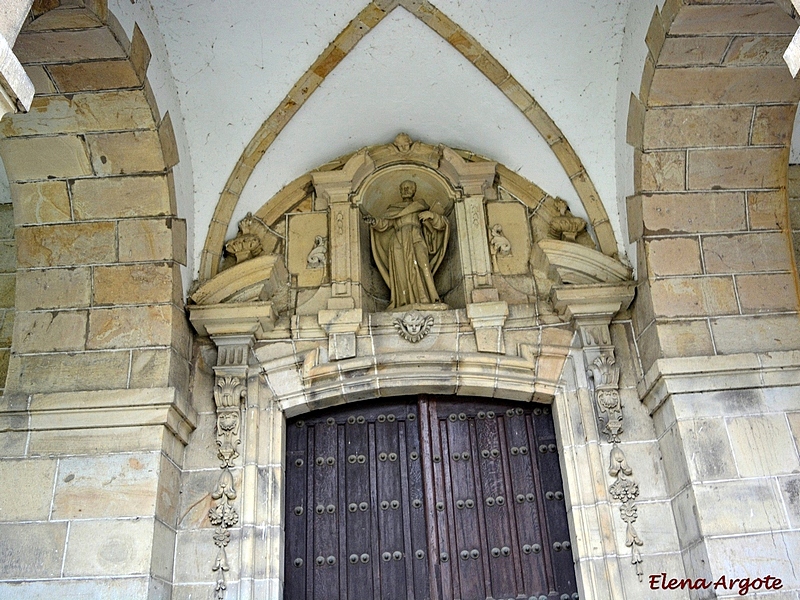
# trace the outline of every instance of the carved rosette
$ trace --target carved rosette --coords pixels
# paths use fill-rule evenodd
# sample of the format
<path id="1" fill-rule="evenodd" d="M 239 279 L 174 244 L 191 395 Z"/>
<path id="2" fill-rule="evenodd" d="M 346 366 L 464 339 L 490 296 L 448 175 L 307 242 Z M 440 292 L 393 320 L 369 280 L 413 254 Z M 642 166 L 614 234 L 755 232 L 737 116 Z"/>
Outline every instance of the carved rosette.
<path id="1" fill-rule="evenodd" d="M 214 396 L 217 412 L 216 427 L 218 455 L 221 463 L 222 472 L 211 496 L 213 504 L 209 512 L 209 520 L 215 528 L 213 538 L 218 550 L 212 569 L 217 575 L 215 594 L 216 600 L 224 600 L 225 592 L 227 587 L 226 576 L 229 567 L 226 549 L 230 541 L 230 528 L 238 523 L 239 515 L 232 503 L 237 497 L 231 470 L 234 461 L 239 455 L 237 448 L 240 443 L 241 402 L 246 396 L 246 386 L 239 376 L 223 375 L 216 378 Z"/>
<path id="2" fill-rule="evenodd" d="M 631 548 L 631 563 L 635 566 L 640 582 L 643 578 L 642 559 L 639 547 L 644 544 L 632 524 L 637 520 L 638 510 L 635 503 L 639 493 L 638 483 L 632 478 L 632 471 L 622 450 L 619 446 L 620 436 L 623 431 L 623 415 L 619 389 L 619 368 L 616 364 L 612 347 L 604 349 L 594 360 L 589 367 L 589 374 L 594 382 L 594 393 L 601 424 L 604 424 L 603 432 L 611 444 L 609 475 L 616 480 L 609 486 L 609 492 L 614 500 L 621 502 L 620 515 L 626 526 L 626 546 Z M 589 339 L 608 339 L 606 330 L 599 335 L 584 336 L 584 340 Z"/>

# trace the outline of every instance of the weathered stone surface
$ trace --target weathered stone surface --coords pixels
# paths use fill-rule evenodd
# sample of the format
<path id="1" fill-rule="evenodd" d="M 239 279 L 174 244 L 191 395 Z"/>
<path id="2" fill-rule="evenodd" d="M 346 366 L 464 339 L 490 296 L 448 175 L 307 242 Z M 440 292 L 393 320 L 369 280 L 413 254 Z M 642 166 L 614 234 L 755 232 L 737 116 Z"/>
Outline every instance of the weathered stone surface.
<path id="1" fill-rule="evenodd" d="M 745 66 L 733 68 L 693 67 L 684 67 L 656 70 L 650 91 L 649 99 L 653 106 L 685 105 L 705 105 L 796 101 L 800 95 L 800 88 L 795 85 L 786 66 L 754 67 Z"/>
<path id="2" fill-rule="evenodd" d="M 0 524 L 0 554 L 4 579 L 27 579 L 60 577 L 68 524 L 64 522 L 56 523 L 39 522 L 37 523 L 11 524 Z"/>
<path id="3" fill-rule="evenodd" d="M 669 238 L 651 240 L 646 243 L 648 263 L 648 274 L 655 276 L 684 275 L 698 274 L 702 271 L 698 238 Z"/>
<path id="4" fill-rule="evenodd" d="M 84 8 L 75 8 L 67 10 L 53 10 L 45 13 L 38 17 L 25 27 L 25 31 L 41 31 L 71 29 L 86 29 L 90 28 L 101 27 L 102 23 L 95 14 Z"/>
<path id="5" fill-rule="evenodd" d="M 96 309 L 90 312 L 87 345 L 87 349 L 132 348 L 142 346 L 168 346 L 171 341 L 171 305 L 157 305 L 155 306 L 142 306 Z"/>
<path id="6" fill-rule="evenodd" d="M 86 454 L 98 455 L 106 453 L 113 453 L 137 451 L 161 447 L 166 432 L 162 424 L 154 426 L 99 428 L 92 429 L 89 434 L 84 429 L 45 430 L 31 432 L 28 446 L 30 454 L 48 456 Z"/>
<path id="7" fill-rule="evenodd" d="M 746 5 L 738 6 L 730 4 L 707 6 L 685 6 L 678 14 L 670 30 L 670 34 L 681 35 L 694 35 L 748 33 L 780 33 L 793 34 L 797 27 L 789 16 L 772 3 L 765 5 Z"/>
<path id="8" fill-rule="evenodd" d="M 695 233 L 744 230 L 746 225 L 743 193 L 721 192 L 701 193 L 642 195 L 642 214 L 644 225 L 644 234 L 659 235 L 679 233 Z"/>
<path id="9" fill-rule="evenodd" d="M 798 321 L 798 315 L 777 315 L 775 316 L 755 316 L 720 318 L 711 320 L 711 326 L 717 351 L 721 354 L 728 354 L 746 352 L 765 352 L 781 350 L 793 350 L 800 346 L 800 329 L 797 325 Z"/>
<path id="10" fill-rule="evenodd" d="M 782 274 L 736 275 L 736 285 L 741 306 L 744 313 L 754 312 L 758 313 L 776 311 L 798 310 L 798 300 L 794 277 L 791 273 Z"/>
<path id="11" fill-rule="evenodd" d="M 41 181 L 43 182 L 11 184 L 11 192 L 14 208 L 15 223 L 19 225 L 66 221 L 71 220 L 71 210 L 66 181 Z"/>
<path id="12" fill-rule="evenodd" d="M 0 134 L 9 137 L 27 135 L 39 135 L 65 133 L 78 133 L 142 129 L 154 127 L 152 112 L 145 96 L 141 90 L 121 90 L 107 92 L 77 93 L 71 96 L 59 95 L 34 98 L 29 112 L 4 119 L 0 123 Z"/>
<path id="13" fill-rule="evenodd" d="M 98 520 L 78 520 L 70 523 L 69 541 L 64 564 L 64 576 L 124 575 L 147 574 L 149 570 L 153 539 L 154 520 L 149 519 L 125 520 L 102 519 Z"/>
<path id="14" fill-rule="evenodd" d="M 647 112 L 644 130 L 644 147 L 649 149 L 660 148 L 673 148 L 747 145 L 754 108 L 745 106 L 727 107 L 674 107 L 653 109 Z"/>
<path id="15" fill-rule="evenodd" d="M 170 385 L 170 377 L 176 356 L 171 348 L 161 348 L 149 350 L 137 350 L 133 352 L 131 367 L 131 386 L 143 388 L 148 387 L 165 387 Z"/>
<path id="16" fill-rule="evenodd" d="M 0 597 L 4 600 L 13 600 L 17 598 L 25 598 L 25 600 L 52 600 L 56 598 L 63 598 L 87 600 L 113 600 L 117 598 L 146 598 L 148 593 L 148 584 L 150 577 L 74 579 L 62 579 L 5 583 L 0 583 Z"/>
<path id="17" fill-rule="evenodd" d="M 641 155 L 640 172 L 640 183 L 638 189 L 642 191 L 681 191 L 685 189 L 686 152 L 649 152 Z"/>
<path id="18" fill-rule="evenodd" d="M 741 149 L 689 150 L 688 171 L 688 181 L 689 189 L 731 189 L 746 188 L 750 189 L 771 188 L 778 188 L 785 184 L 787 174 L 788 156 L 786 149 L 747 148 Z"/>
<path id="19" fill-rule="evenodd" d="M 0 273 L 0 307 L 5 308 L 10 308 L 14 306 L 15 298 L 15 281 L 16 279 L 15 274 L 5 273 Z"/>
<path id="20" fill-rule="evenodd" d="M 144 261 L 174 260 L 182 264 L 186 263 L 186 226 L 183 220 L 171 218 L 141 219 L 121 221 L 119 225 L 120 260 L 137 262 Z"/>
<path id="21" fill-rule="evenodd" d="M 83 268 L 72 268 L 18 271 L 16 278 L 17 299 L 16 301 L 18 310 L 34 310 L 43 309 L 85 307 L 89 305 L 91 296 L 90 269 L 84 266 Z"/>
<path id="22" fill-rule="evenodd" d="M 116 237 L 115 224 L 111 222 L 94 222 L 77 224 L 36 226 L 20 228 L 17 232 L 18 266 L 22 268 L 29 267 L 68 266 L 97 263 L 116 262 Z"/>
<path id="23" fill-rule="evenodd" d="M 97 28 L 88 31 L 24 32 L 18 36 L 14 49 L 15 53 L 23 63 L 74 62 L 90 59 L 117 58 L 125 58 L 125 53 L 108 28 Z"/>
<path id="24" fill-rule="evenodd" d="M 10 182 L 72 177 L 93 174 L 87 151 L 81 139 L 77 136 L 57 136 L 53 137 L 14 139 L 10 138 L 0 139 L 0 149 L 8 178 Z M 5 118 L 2 123 L 8 122 Z"/>
<path id="25" fill-rule="evenodd" d="M 85 137 L 91 153 L 93 168 L 98 175 L 117 175 L 164 171 L 164 164 L 161 154 L 160 140 L 157 132 L 150 130 L 101 134 Z"/>
<path id="26" fill-rule="evenodd" d="M 138 88 L 141 84 L 129 60 L 112 60 L 108 61 L 85 62 L 72 64 L 50 65 L 47 68 L 61 93 L 73 93 L 77 92 L 109 90 L 124 88 Z"/>
<path id="27" fill-rule="evenodd" d="M 27 460 L 6 460 L 0 461 L 0 478 L 4 483 L 0 488 L 0 521 L 21 521 L 48 520 L 52 498 L 52 489 L 56 468 L 56 461 L 47 459 L 29 459 Z"/>
<path id="28" fill-rule="evenodd" d="M 786 271 L 792 269 L 789 241 L 786 235 L 782 233 L 768 233 L 747 233 L 732 235 L 705 236 L 702 241 L 702 246 L 706 269 L 707 273 L 742 273 L 768 271 Z"/>
<path id="29" fill-rule="evenodd" d="M 747 206 L 750 228 L 755 230 L 760 229 L 784 229 L 788 227 L 787 221 L 786 206 L 787 199 L 785 189 L 780 191 L 760 192 L 748 192 L 747 197 Z M 800 221 L 796 221 L 792 218 L 791 222 L 800 224 Z"/>
<path id="30" fill-rule="evenodd" d="M 171 302 L 174 291 L 174 280 L 176 267 L 166 263 L 149 263 L 151 264 L 131 265 L 100 266 L 93 268 L 93 292 L 95 305 L 108 305 L 166 303 Z"/>
<path id="31" fill-rule="evenodd" d="M 762 415 L 729 419 L 727 425 L 740 476 L 745 477 L 760 477 L 797 472 L 800 468 L 797 451 L 784 415 Z"/>
<path id="32" fill-rule="evenodd" d="M 702 484 L 696 485 L 694 489 L 700 521 L 705 535 L 719 535 L 765 531 L 781 528 L 787 526 L 785 514 L 771 480 L 740 480 Z"/>
<path id="33" fill-rule="evenodd" d="M 725 56 L 724 64 L 737 66 L 748 65 L 761 65 L 780 66 L 784 65 L 783 55 L 793 36 L 745 36 L 735 38 Z"/>
<path id="34" fill-rule="evenodd" d="M 655 324 L 662 355 L 668 357 L 714 355 L 714 350 L 708 325 L 704 319 L 695 321 L 679 321 L 663 322 L 659 321 Z"/>
<path id="35" fill-rule="evenodd" d="M 0 273 L 14 273 L 16 270 L 16 247 L 13 240 L 5 241 L 0 240 Z"/>
<path id="36" fill-rule="evenodd" d="M 689 474 L 693 481 L 707 481 L 725 479 L 731 479 L 737 477 L 736 463 L 723 418 L 716 419 L 698 419 L 686 421 L 679 421 L 677 425 L 680 437 L 684 447 L 684 455 L 688 460 Z"/>
<path id="37" fill-rule="evenodd" d="M 792 124 L 796 110 L 796 105 L 779 105 L 775 106 L 762 106 L 756 107 L 755 118 L 753 122 L 751 143 L 755 145 L 760 144 L 776 145 L 787 144 L 791 141 Z"/>
<path id="38" fill-rule="evenodd" d="M 75 519 L 154 516 L 160 453 L 147 453 L 99 456 L 85 456 L 61 459 L 55 490 L 52 512 L 52 519 Z"/>
<path id="39" fill-rule="evenodd" d="M 728 46 L 730 39 L 726 37 L 670 37 L 665 40 L 658 58 L 658 65 L 675 66 L 706 65 L 719 64 Z"/>
<path id="40" fill-rule="evenodd" d="M 76 180 L 72 185 L 73 208 L 75 219 L 91 219 L 165 215 L 170 212 L 169 195 L 166 176 L 152 176 L 118 177 Z"/>
<path id="41" fill-rule="evenodd" d="M 6 391 L 24 392 L 71 390 L 89 390 L 123 388 L 127 385 L 130 359 L 130 351 L 112 352 L 73 353 L 15 356 L 10 360 L 8 378 L 6 382 Z M 36 377 L 31 377 L 29 373 L 36 373 Z"/>
<path id="42" fill-rule="evenodd" d="M 25 71 L 34 85 L 35 92 L 37 95 L 53 93 L 56 92 L 55 87 L 45 71 L 44 67 L 40 66 L 28 65 L 30 66 L 25 67 Z"/>
<path id="43" fill-rule="evenodd" d="M 289 246 L 287 256 L 287 266 L 291 274 L 297 276 L 297 286 L 302 287 L 318 287 L 328 273 L 329 267 L 328 261 L 330 257 L 329 246 L 329 240 L 325 244 L 325 261 L 322 265 L 308 266 L 308 255 L 315 246 L 315 242 L 318 236 L 328 238 L 328 217 L 326 213 L 317 212 L 292 215 L 288 221 L 288 228 Z"/>
<path id="44" fill-rule="evenodd" d="M 733 281 L 731 277 L 701 277 L 689 278 L 679 277 L 653 281 L 651 285 L 654 308 L 657 316 L 669 317 L 732 314 L 738 314 L 738 308 L 734 292 Z"/>
<path id="45" fill-rule="evenodd" d="M 54 352 L 59 351 L 82 350 L 85 344 L 87 316 L 87 311 L 64 311 L 60 312 L 17 312 L 15 317 L 14 340 L 14 348 L 17 353 Z"/>

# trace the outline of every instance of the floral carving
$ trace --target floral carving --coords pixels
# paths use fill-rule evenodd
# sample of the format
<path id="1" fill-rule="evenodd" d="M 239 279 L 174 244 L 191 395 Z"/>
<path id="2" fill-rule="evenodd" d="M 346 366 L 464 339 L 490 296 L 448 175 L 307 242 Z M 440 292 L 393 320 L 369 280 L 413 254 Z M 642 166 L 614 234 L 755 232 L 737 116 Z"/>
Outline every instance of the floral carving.
<path id="1" fill-rule="evenodd" d="M 229 528 L 237 524 L 239 519 L 238 513 L 231 503 L 237 496 L 231 472 L 226 465 L 211 496 L 215 504 L 209 511 L 209 520 L 215 527 L 213 539 L 215 544 L 219 549 L 212 570 L 217 573 L 217 581 L 215 589 L 215 600 L 224 600 L 225 591 L 227 587 L 225 574 L 229 569 L 226 548 L 230 541 L 230 533 Z"/>
<path id="2" fill-rule="evenodd" d="M 226 585 L 226 573 L 229 569 L 226 548 L 230 541 L 230 528 L 238 523 L 239 515 L 232 503 L 237 496 L 230 468 L 234 466 L 233 462 L 239 455 L 237 448 L 240 443 L 241 402 L 246 396 L 246 384 L 237 376 L 225 375 L 217 377 L 214 392 L 214 397 L 217 410 L 217 418 L 216 422 L 218 455 L 221 463 L 222 472 L 211 496 L 213 503 L 208 515 L 210 523 L 215 527 L 213 539 L 218 551 L 212 570 L 217 574 L 215 593 L 215 600 L 224 600 Z"/>
<path id="3" fill-rule="evenodd" d="M 605 424 L 603 430 L 612 446 L 609 459 L 609 475 L 616 479 L 609 487 L 609 493 L 614 500 L 621 502 L 620 509 L 620 517 L 626 524 L 626 546 L 631 548 L 631 563 L 635 566 L 640 582 L 643 578 L 642 559 L 639 548 L 644 544 L 633 526 L 638 517 L 638 510 L 635 503 L 639 494 L 639 485 L 632 477 L 633 472 L 620 446 L 620 436 L 623 431 L 623 415 L 619 387 L 620 370 L 616 363 L 612 350 L 605 351 L 594 359 L 589 370 L 595 386 L 595 398 L 601 422 Z M 584 330 L 584 340 L 595 341 L 595 347 L 603 337 L 601 328 L 595 327 L 595 331 L 588 335 Z"/>
<path id="4" fill-rule="evenodd" d="M 423 339 L 430 331 L 434 322 L 434 318 L 429 315 L 424 315 L 416 311 L 412 311 L 394 319 L 394 325 L 400 336 L 404 339 L 412 343 L 416 343 Z"/>
<path id="5" fill-rule="evenodd" d="M 325 268 L 327 260 L 327 244 L 328 240 L 326 236 L 317 235 L 315 239 L 314 245 L 307 257 L 307 267 L 312 269 Z"/>
<path id="6" fill-rule="evenodd" d="M 626 546 L 630 548 L 632 556 L 631 561 L 636 567 L 638 576 L 642 580 L 643 572 L 641 566 L 642 558 L 638 547 L 642 546 L 643 542 L 632 524 L 637 520 L 638 512 L 635 502 L 639 494 L 638 484 L 632 479 L 627 478 L 632 474 L 632 470 L 628 465 L 623 452 L 615 443 L 611 450 L 609 474 L 617 479 L 609 486 L 609 492 L 614 499 L 621 502 L 620 511 L 620 516 L 626 524 Z"/>

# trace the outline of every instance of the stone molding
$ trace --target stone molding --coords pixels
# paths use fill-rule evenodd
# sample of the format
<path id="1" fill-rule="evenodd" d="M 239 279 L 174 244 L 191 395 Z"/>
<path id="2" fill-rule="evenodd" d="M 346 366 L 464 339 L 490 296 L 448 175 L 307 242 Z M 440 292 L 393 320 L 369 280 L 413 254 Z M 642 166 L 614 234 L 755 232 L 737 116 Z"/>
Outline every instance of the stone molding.
<path id="1" fill-rule="evenodd" d="M 800 351 L 782 351 L 784 352 L 752 353 L 699 357 L 666 358 L 658 359 L 648 371 L 638 387 L 639 396 L 653 415 L 672 394 L 687 393 L 697 393 L 728 390 L 800 385 Z"/>
<path id="2" fill-rule="evenodd" d="M 163 425 L 184 445 L 188 444 L 190 434 L 197 424 L 197 414 L 186 398 L 174 388 L 142 388 L 138 389 L 41 393 L 32 394 L 26 406 L 17 407 L 14 402 L 6 403 L 0 411 L 3 415 L 26 414 L 30 417 L 25 426 L 26 431 L 64 430 Z"/>

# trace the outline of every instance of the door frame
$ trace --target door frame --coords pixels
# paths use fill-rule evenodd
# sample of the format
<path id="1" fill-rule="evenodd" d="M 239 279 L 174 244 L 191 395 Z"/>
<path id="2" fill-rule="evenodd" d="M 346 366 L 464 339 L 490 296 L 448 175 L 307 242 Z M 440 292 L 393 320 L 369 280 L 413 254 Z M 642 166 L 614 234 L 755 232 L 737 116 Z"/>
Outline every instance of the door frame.
<path id="1" fill-rule="evenodd" d="M 607 470 L 600 446 L 602 439 L 586 374 L 588 366 L 582 349 L 566 345 L 539 348 L 532 360 L 513 357 L 470 355 L 455 358 L 458 368 L 453 369 L 453 354 L 440 352 L 414 353 L 319 364 L 318 349 L 298 358 L 272 360 L 254 350 L 259 364 L 248 367 L 247 398 L 242 421 L 242 468 L 239 561 L 239 598 L 282 600 L 283 552 L 285 437 L 287 417 L 359 400 L 423 394 L 482 397 L 514 401 L 533 401 L 552 405 L 579 594 L 582 599 L 625 597 L 622 570 L 626 558 L 616 544 L 615 504 L 605 485 L 598 485 L 596 474 Z"/>

